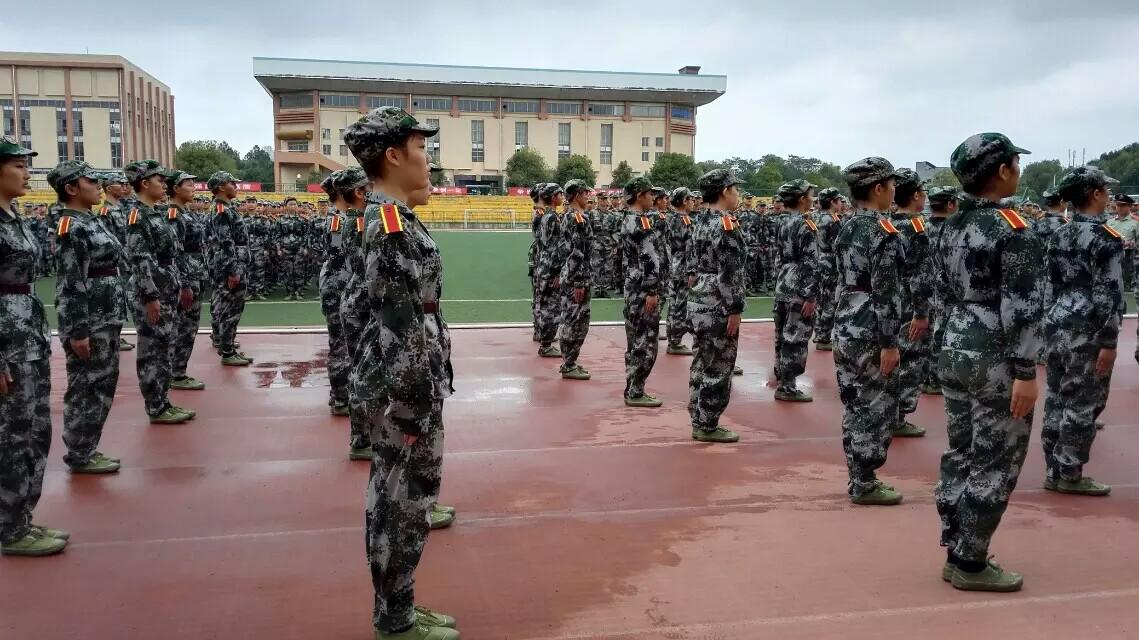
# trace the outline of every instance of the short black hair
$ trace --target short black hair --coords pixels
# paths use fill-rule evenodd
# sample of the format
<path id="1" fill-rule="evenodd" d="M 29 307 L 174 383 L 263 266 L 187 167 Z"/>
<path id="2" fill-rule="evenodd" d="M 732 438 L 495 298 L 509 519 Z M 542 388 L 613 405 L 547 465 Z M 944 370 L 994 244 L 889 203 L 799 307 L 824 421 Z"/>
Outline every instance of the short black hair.
<path id="1" fill-rule="evenodd" d="M 1073 208 L 1079 209 L 1086 207 L 1091 200 L 1096 191 L 1102 190 L 1106 190 L 1106 187 L 1097 187 L 1090 185 L 1081 185 L 1074 188 L 1065 190 L 1062 194 L 1062 197 L 1072 203 Z"/>
<path id="2" fill-rule="evenodd" d="M 883 184 L 894 179 L 892 175 L 882 180 L 865 185 L 851 185 L 850 187 L 852 199 L 856 201 L 867 201 L 876 185 Z"/>
<path id="3" fill-rule="evenodd" d="M 939 213 L 947 212 L 950 204 L 956 202 L 955 198 L 947 200 L 939 200 L 935 201 L 931 200 L 929 204 L 931 211 Z"/>
<path id="4" fill-rule="evenodd" d="M 918 193 L 924 190 L 922 184 L 907 183 L 906 185 L 896 187 L 894 199 L 894 203 L 901 207 L 908 206 L 916 195 Z"/>
<path id="5" fill-rule="evenodd" d="M 361 167 L 369 179 L 377 179 L 383 177 L 383 160 L 386 155 L 387 148 L 401 148 L 405 149 L 408 142 L 416 133 L 408 131 L 406 136 L 402 137 L 395 142 L 385 147 L 382 152 L 368 158 L 366 162 L 361 162 Z"/>
<path id="6" fill-rule="evenodd" d="M 702 192 L 702 200 L 706 203 L 716 203 L 727 189 L 727 187 L 710 187 L 704 189 Z"/>
<path id="7" fill-rule="evenodd" d="M 992 179 L 998 175 L 999 168 L 1004 165 L 1010 165 L 1018 154 L 1013 154 L 997 162 L 992 162 L 988 164 L 985 170 L 975 175 L 968 181 L 961 179 L 962 191 L 975 195 L 986 187 Z"/>

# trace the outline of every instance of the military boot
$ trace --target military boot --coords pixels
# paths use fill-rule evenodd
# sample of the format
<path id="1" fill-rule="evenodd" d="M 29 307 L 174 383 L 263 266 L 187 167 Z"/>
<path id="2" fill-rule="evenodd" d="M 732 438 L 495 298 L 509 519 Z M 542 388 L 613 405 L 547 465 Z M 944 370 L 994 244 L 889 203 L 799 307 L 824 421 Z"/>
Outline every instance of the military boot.
<path id="1" fill-rule="evenodd" d="M 739 441 L 739 435 L 735 432 L 718 426 L 712 430 L 707 430 L 695 428 L 692 431 L 692 439 L 700 442 L 717 443 L 734 443 Z"/>
<path id="2" fill-rule="evenodd" d="M 84 474 L 95 475 L 115 473 L 119 471 L 121 467 L 120 463 L 95 454 L 86 464 L 77 466 L 69 466 L 70 472 L 74 474 Z"/>
<path id="3" fill-rule="evenodd" d="M 774 395 L 775 400 L 790 402 L 813 402 L 813 397 L 803 391 L 796 388 L 787 388 L 779 387 L 776 391 Z"/>
<path id="4" fill-rule="evenodd" d="M 372 460 L 373 454 L 372 449 L 367 447 L 361 447 L 357 448 L 350 448 L 349 454 L 348 456 L 350 460 L 359 461 L 365 460 L 369 461 Z"/>
<path id="5" fill-rule="evenodd" d="M 591 373 L 579 365 L 575 365 L 568 369 L 563 368 L 559 369 L 562 379 L 581 380 L 589 380 L 591 377 Z"/>
<path id="6" fill-rule="evenodd" d="M 185 390 L 189 391 L 204 390 L 206 387 L 205 383 L 192 377 L 171 378 L 170 389 L 175 390 Z"/>
<path id="7" fill-rule="evenodd" d="M 117 457 L 108 456 L 99 451 L 95 451 L 93 455 L 95 456 L 104 458 L 113 462 L 120 462 L 121 464 L 121 459 Z"/>
<path id="8" fill-rule="evenodd" d="M 417 622 L 426 626 L 439 627 L 443 627 L 453 629 L 456 627 L 457 622 L 455 618 L 451 616 L 430 610 L 426 607 L 416 605 L 414 609 Z"/>
<path id="9" fill-rule="evenodd" d="M 1071 480 L 1051 478 L 1046 478 L 1044 485 L 1045 490 L 1068 494 L 1092 496 L 1100 497 L 1110 495 L 1112 486 L 1098 482 L 1091 478 L 1085 476 L 1075 481 Z"/>
<path id="10" fill-rule="evenodd" d="M 630 397 L 626 396 L 624 399 L 625 405 L 631 407 L 652 408 L 659 407 L 664 403 L 658 398 L 648 394 L 644 394 L 634 397 Z"/>
<path id="11" fill-rule="evenodd" d="M 669 344 L 666 350 L 666 353 L 674 355 L 690 356 L 694 355 L 692 350 L 688 347 L 682 344 Z"/>
<path id="12" fill-rule="evenodd" d="M 982 571 L 976 573 L 964 571 L 959 567 L 955 567 L 951 580 L 952 585 L 959 590 L 995 592 L 1012 592 L 1019 591 L 1024 583 L 1021 574 L 1005 570 L 990 558 Z"/>
<path id="13" fill-rule="evenodd" d="M 891 433 L 893 437 L 906 438 L 913 438 L 922 437 L 926 434 L 926 430 L 908 421 L 904 421 L 895 425 L 891 429 Z"/>
<path id="14" fill-rule="evenodd" d="M 431 626 L 416 622 L 411 628 L 405 631 L 396 633 L 392 633 L 376 630 L 375 636 L 376 640 L 459 640 L 460 636 L 459 632 L 452 628 L 437 626 Z"/>
<path id="15" fill-rule="evenodd" d="M 172 405 L 171 408 L 178 412 L 187 415 L 191 419 L 196 418 L 196 411 L 194 410 Z"/>
<path id="16" fill-rule="evenodd" d="M 431 508 L 435 511 L 439 511 L 447 514 L 455 515 L 457 512 L 456 508 L 452 506 L 442 505 L 437 503 Z"/>
<path id="17" fill-rule="evenodd" d="M 32 528 L 24 537 L 10 543 L 0 544 L 0 555 L 38 557 L 52 555 L 59 553 L 68 545 L 69 541 L 44 535 L 39 529 Z"/>
<path id="18" fill-rule="evenodd" d="M 31 529 L 41 535 L 48 537 L 66 541 L 70 539 L 71 535 L 69 532 L 62 530 L 58 530 L 32 524 Z"/>
<path id="19" fill-rule="evenodd" d="M 456 517 L 453 512 L 449 513 L 444 511 L 438 510 L 433 508 L 429 513 L 430 529 L 433 530 L 448 528 L 452 525 Z"/>
<path id="20" fill-rule="evenodd" d="M 563 355 L 557 347 L 551 345 L 542 347 L 538 350 L 538 356 L 548 358 L 561 358 Z"/>
<path id="21" fill-rule="evenodd" d="M 190 415 L 177 411 L 174 407 L 168 406 L 163 412 L 156 416 L 150 417 L 150 423 L 155 424 L 176 424 L 185 422 L 191 419 Z"/>
<path id="22" fill-rule="evenodd" d="M 871 490 L 860 495 L 851 497 L 851 502 L 856 505 L 873 506 L 892 506 L 900 504 L 903 500 L 903 496 L 892 487 L 876 480 L 875 484 Z"/>

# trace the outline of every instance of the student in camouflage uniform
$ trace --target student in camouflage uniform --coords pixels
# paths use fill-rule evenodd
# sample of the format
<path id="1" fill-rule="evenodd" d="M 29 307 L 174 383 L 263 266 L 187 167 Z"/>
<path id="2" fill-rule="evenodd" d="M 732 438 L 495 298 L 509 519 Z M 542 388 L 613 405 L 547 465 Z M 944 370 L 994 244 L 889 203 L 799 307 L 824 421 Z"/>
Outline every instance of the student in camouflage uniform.
<path id="1" fill-rule="evenodd" d="M 592 280 L 592 260 L 594 239 L 592 222 L 585 208 L 591 190 L 582 180 L 571 180 L 564 185 L 567 208 L 562 220 L 565 255 L 558 278 L 561 286 L 560 350 L 563 355 L 563 363 L 559 370 L 563 379 L 588 380 L 591 373 L 576 362 L 589 329 Z"/>
<path id="2" fill-rule="evenodd" d="M 131 293 L 134 304 L 136 329 L 139 337 L 136 369 L 146 412 L 152 423 L 171 424 L 184 422 L 195 417 L 195 412 L 171 405 L 168 398 L 172 369 L 171 362 L 177 307 L 188 308 L 193 300 L 193 290 L 180 284 L 178 263 L 182 249 L 175 229 L 167 221 L 166 212 L 157 210 L 159 202 L 166 194 L 165 171 L 155 160 L 143 160 L 128 165 L 124 171 L 139 199 L 128 214 L 127 251 L 132 264 Z"/>
<path id="3" fill-rule="evenodd" d="M 368 306 L 363 249 L 364 234 L 366 229 L 364 211 L 367 206 L 367 185 L 361 188 L 351 190 L 343 189 L 345 215 L 344 244 L 346 248 L 346 268 L 348 272 L 348 279 L 340 299 L 339 313 L 346 350 L 349 360 L 349 403 L 350 439 L 349 460 L 372 460 L 370 429 L 364 407 L 354 392 L 352 372 L 359 366 L 359 343 L 364 329 L 371 316 L 371 311 Z M 344 173 L 338 175 L 343 187 L 353 183 L 356 177 L 352 174 L 346 182 Z"/>
<path id="4" fill-rule="evenodd" d="M 787 211 L 776 223 L 776 242 L 778 277 L 775 294 L 774 320 L 775 324 L 775 377 L 779 383 L 774 398 L 781 401 L 811 402 L 814 398 L 796 387 L 796 378 L 805 372 L 808 347 L 813 329 L 812 320 L 816 309 L 818 285 L 817 274 L 818 260 L 816 236 L 818 226 L 808 217 L 815 186 L 802 179 L 783 184 L 775 197 Z"/>
<path id="5" fill-rule="evenodd" d="M 894 200 L 897 210 L 889 217 L 898 231 L 897 238 L 903 260 L 901 266 L 900 294 L 902 323 L 898 343 L 901 353 L 901 361 L 893 377 L 894 390 L 898 398 L 898 415 L 892 428 L 894 437 L 923 437 L 926 430 L 908 421 L 908 416 L 915 412 L 930 364 L 929 359 L 930 349 L 928 309 L 933 287 L 929 240 L 922 215 L 926 202 L 925 184 L 913 169 L 898 168 L 895 173 L 896 190 Z"/>
<path id="6" fill-rule="evenodd" d="M 958 212 L 944 221 L 934 253 L 935 272 L 941 275 L 946 305 L 946 330 L 938 365 L 947 413 L 948 448 L 941 460 L 941 476 L 934 493 L 942 524 L 941 544 L 949 549 L 942 576 L 960 590 L 1019 591 L 1023 578 L 989 560 L 989 545 L 1015 487 L 1029 443 L 1033 407 L 1037 398 L 1035 361 L 1041 347 L 1040 321 L 1044 255 L 1038 237 L 1026 231 L 1029 224 L 1013 211 L 1000 208 L 997 202 L 1016 193 L 1020 177 L 1019 156 L 1025 152 L 1000 133 L 979 133 L 965 140 L 951 154 L 951 167 L 966 192 Z"/>
<path id="7" fill-rule="evenodd" d="M 122 199 L 130 193 L 130 187 L 121 171 L 105 172 L 100 175 L 100 181 L 104 194 L 103 202 L 98 211 L 98 221 L 117 238 L 123 248 L 119 269 L 120 288 L 123 294 L 121 303 L 124 320 L 133 310 L 129 298 L 129 261 L 126 254 L 126 213 Z M 120 351 L 130 351 L 136 347 L 120 336 Z"/>
<path id="8" fill-rule="evenodd" d="M 738 178 L 725 168 L 705 173 L 700 180 L 702 199 L 710 207 L 700 211 L 688 230 L 691 240 L 684 248 L 684 257 L 677 266 L 682 266 L 686 287 L 692 283 L 686 299 L 687 315 L 694 337 L 694 356 L 690 370 L 689 383 L 690 395 L 688 407 L 693 439 L 702 442 L 727 443 L 739 441 L 738 434 L 719 425 L 719 420 L 730 401 L 732 377 L 738 350 L 740 324 L 746 304 L 745 277 L 747 254 L 742 230 L 731 213 L 739 204 Z M 682 193 L 674 192 L 674 197 L 688 194 L 686 188 Z"/>
<path id="9" fill-rule="evenodd" d="M 268 289 L 268 271 L 272 250 L 270 222 L 264 213 L 265 207 L 256 203 L 252 208 L 251 214 L 245 217 L 245 226 L 249 237 L 250 267 L 247 280 L 247 288 L 252 300 L 265 300 Z"/>
<path id="10" fill-rule="evenodd" d="M 528 269 L 527 274 L 530 281 L 532 294 L 531 306 L 533 330 L 533 342 L 541 342 L 539 311 L 539 303 L 542 288 L 536 276 L 537 262 L 537 240 L 539 224 L 544 211 L 540 205 L 540 192 L 545 183 L 539 183 L 530 188 L 529 195 L 532 201 L 531 224 L 531 241 L 528 252 L 527 265 Z"/>
<path id="11" fill-rule="evenodd" d="M 207 185 L 214 197 L 209 225 L 209 233 L 212 245 L 210 269 L 214 287 L 211 302 L 211 316 L 217 325 L 218 349 L 222 364 L 226 366 L 247 366 L 252 363 L 253 359 L 238 351 L 235 343 L 237 329 L 245 304 L 247 290 L 245 280 L 248 270 L 248 237 L 243 220 L 236 210 L 234 199 L 237 194 L 236 180 L 229 172 L 219 171 L 210 176 Z"/>
<path id="12" fill-rule="evenodd" d="M 817 198 L 819 209 L 814 218 L 818 231 L 816 235 L 818 258 L 817 277 L 818 281 L 817 308 L 815 322 L 814 340 L 817 351 L 830 351 L 832 347 L 832 338 L 836 304 L 835 293 L 838 277 L 834 253 L 834 242 L 839 230 L 842 219 L 843 204 L 837 189 L 827 188 L 819 191 Z"/>
<path id="13" fill-rule="evenodd" d="M 593 243 L 590 268 L 593 278 L 593 297 L 600 298 L 609 298 L 609 257 L 612 250 L 608 228 L 610 203 L 607 192 L 595 195 L 597 203 L 596 207 L 589 212 L 589 219 L 592 230 Z"/>
<path id="14" fill-rule="evenodd" d="M 671 268 L 670 259 L 670 242 L 669 235 L 670 225 L 668 216 L 669 206 L 668 193 L 662 188 L 654 186 L 653 195 L 653 202 L 651 220 L 653 224 L 653 231 L 658 254 L 661 258 L 661 281 L 663 285 L 662 289 L 664 294 L 660 301 L 660 311 L 662 316 L 667 318 L 666 309 L 668 298 L 668 284 L 671 278 L 670 273 Z M 663 341 L 667 337 L 658 331 L 658 339 Z"/>
<path id="15" fill-rule="evenodd" d="M 118 268 L 123 248 L 116 237 L 92 215 L 91 208 L 100 202 L 99 174 L 83 161 L 64 161 L 48 174 L 47 180 L 64 208 L 57 230 L 58 262 L 56 305 L 58 311 L 60 339 L 65 352 L 68 384 L 64 397 L 64 423 L 63 440 L 68 450 L 63 459 L 73 473 L 101 474 L 118 472 L 121 462 L 96 450 L 116 391 L 119 371 L 119 338 L 124 320 Z"/>
<path id="16" fill-rule="evenodd" d="M 658 250 L 657 238 L 651 218 L 652 195 L 653 187 L 647 178 L 642 176 L 631 179 L 625 187 L 625 202 L 628 207 L 621 226 L 621 250 L 624 267 L 624 315 L 627 346 L 625 353 L 626 384 L 624 392 L 625 405 L 635 407 L 659 407 L 662 403 L 660 399 L 645 392 L 645 384 L 655 364 L 658 350 L 662 257 Z"/>
<path id="17" fill-rule="evenodd" d="M 746 247 L 745 268 L 744 272 L 745 284 L 748 295 L 757 295 L 763 286 L 759 254 L 762 241 L 762 220 L 761 215 L 754 207 L 754 197 L 750 194 L 743 194 L 743 203 L 737 215 Z"/>
<path id="18" fill-rule="evenodd" d="M 621 195 L 615 194 L 610 196 L 612 206 L 607 224 L 612 250 L 609 262 L 609 287 L 623 297 L 625 275 L 624 260 L 621 235 L 626 212 L 621 200 Z"/>
<path id="19" fill-rule="evenodd" d="M 342 293 L 346 287 L 351 274 L 349 260 L 354 257 L 360 244 L 352 245 L 348 224 L 357 218 L 352 209 L 363 205 L 365 189 L 368 183 L 367 176 L 358 167 L 331 173 L 320 185 L 333 201 L 334 208 L 326 212 L 324 245 L 328 248 L 319 276 L 319 289 L 321 297 L 321 309 L 327 323 L 329 348 L 328 369 L 330 385 L 329 407 L 332 415 L 349 416 L 349 388 L 351 365 L 342 317 L 340 311 Z M 364 437 L 354 438 L 350 445 L 351 449 L 370 449 L 370 442 Z"/>
<path id="20" fill-rule="evenodd" d="M 438 129 L 422 125 L 400 108 L 378 108 L 345 129 L 345 142 L 373 182 L 369 213 L 378 219 L 367 228 L 365 258 L 369 306 L 383 312 L 372 315 L 360 345 L 362 352 L 353 387 L 366 406 L 371 425 L 374 451 L 366 514 L 366 546 L 376 595 L 373 620 L 379 639 L 451 640 L 459 638 L 454 619 L 414 605 L 414 575 L 429 531 L 429 515 L 440 488 L 443 445 L 442 402 L 453 393 L 449 333 L 438 306 L 443 282 L 440 254 L 428 231 L 406 204 L 414 192 L 430 188 L 425 136 L 434 135 Z"/>
<path id="21" fill-rule="evenodd" d="M 540 346 L 538 352 L 539 357 L 561 358 L 563 354 L 554 344 L 561 319 L 561 291 L 559 275 L 567 255 L 567 248 L 564 241 L 564 214 L 557 209 L 565 202 L 563 188 L 554 183 L 547 183 L 542 186 L 539 196 L 544 209 L 538 221 L 535 248 L 535 277 L 539 290 L 537 308 L 538 329 Z"/>
<path id="22" fill-rule="evenodd" d="M 690 248 L 692 241 L 693 221 L 691 213 L 695 206 L 695 199 L 690 190 L 684 187 L 679 187 L 670 194 L 670 203 L 674 212 L 669 218 L 670 265 L 668 286 L 669 302 L 666 324 L 667 354 L 693 356 L 693 351 L 681 343 L 684 335 L 692 332 L 688 316 L 689 276 L 687 261 L 690 255 Z"/>
<path id="23" fill-rule="evenodd" d="M 936 271 L 937 263 L 931 256 L 928 266 L 933 285 L 929 308 L 929 318 L 931 334 L 930 351 L 930 365 L 928 369 L 926 382 L 923 388 L 923 393 L 934 395 L 942 395 L 941 387 L 937 371 L 937 362 L 944 340 L 945 318 L 945 303 L 941 287 L 936 284 L 942 281 L 940 274 Z M 932 213 L 929 219 L 927 234 L 931 253 L 938 245 L 941 230 L 946 219 L 957 211 L 957 201 L 960 191 L 955 187 L 933 187 L 928 194 L 929 205 Z"/>
<path id="24" fill-rule="evenodd" d="M 1048 208 L 1039 219 L 1032 223 L 1031 229 L 1038 238 L 1044 251 L 1048 250 L 1052 235 L 1068 222 L 1063 200 L 1054 189 L 1045 190 L 1044 197 Z M 1043 302 L 1045 310 L 1051 306 L 1053 300 L 1051 280 L 1045 277 Z"/>
<path id="25" fill-rule="evenodd" d="M 1134 206 L 1134 199 L 1123 193 L 1114 195 L 1113 204 L 1116 210 L 1115 217 L 1107 221 L 1108 225 L 1120 234 L 1124 250 L 1123 261 L 1123 280 L 1125 289 L 1131 289 L 1133 282 L 1133 265 L 1135 257 L 1135 245 L 1139 238 L 1139 222 L 1134 219 L 1131 214 Z"/>
<path id="26" fill-rule="evenodd" d="M 305 284 L 304 262 L 307 257 L 306 236 L 307 225 L 300 214 L 294 197 L 286 200 L 278 220 L 279 254 L 281 265 L 281 275 L 286 291 L 285 300 L 303 300 L 302 292 Z"/>
<path id="27" fill-rule="evenodd" d="M 1047 362 L 1047 391 L 1041 439 L 1047 470 L 1044 488 L 1056 492 L 1096 496 L 1107 496 L 1112 488 L 1083 474 L 1095 436 L 1098 412 L 1106 403 L 1116 352 L 1118 334 L 1124 310 L 1122 271 L 1123 239 L 1117 229 L 1105 224 L 1104 211 L 1110 199 L 1107 186 L 1118 183 L 1096 167 L 1081 167 L 1067 173 L 1056 187 L 1060 195 L 1073 206 L 1073 221 L 1054 232 L 1048 248 L 1048 269 L 1056 299 L 1045 315 L 1044 326 L 1045 340 L 1050 346 Z"/>
<path id="28" fill-rule="evenodd" d="M 902 251 L 895 226 L 883 215 L 894 198 L 896 174 L 892 165 L 885 158 L 869 157 L 851 164 L 843 172 L 855 203 L 854 210 L 842 224 L 834 243 L 837 272 L 837 301 L 834 356 L 840 398 L 844 407 L 842 422 L 843 446 L 849 472 L 848 491 L 852 503 L 862 505 L 898 505 L 904 496 L 877 478 L 876 471 L 886 463 L 892 428 L 897 419 L 898 401 L 892 380 L 901 357 L 898 345 Z"/>
<path id="29" fill-rule="evenodd" d="M 36 153 L 19 145 L 13 137 L 0 137 L 0 555 L 49 556 L 63 550 L 70 536 L 67 532 L 34 525 L 31 517 L 40 498 L 51 438 L 50 391 L 50 334 L 43 303 L 36 295 L 34 285 L 40 263 L 41 249 L 26 220 L 21 217 L 13 201 L 27 192 L 30 178 L 28 157 L 36 157 Z"/>
<path id="30" fill-rule="evenodd" d="M 179 307 L 176 311 L 172 351 L 170 388 L 177 390 L 205 390 L 205 383 L 186 374 L 196 339 L 201 317 L 201 297 L 208 279 L 207 267 L 203 252 L 205 247 L 206 221 L 202 215 L 191 210 L 190 204 L 194 201 L 194 181 L 197 177 L 180 171 L 173 171 L 166 178 L 166 192 L 171 202 L 166 209 L 168 223 L 173 227 L 183 249 L 179 258 L 179 276 L 183 287 L 192 290 L 193 300 L 187 308 Z"/>

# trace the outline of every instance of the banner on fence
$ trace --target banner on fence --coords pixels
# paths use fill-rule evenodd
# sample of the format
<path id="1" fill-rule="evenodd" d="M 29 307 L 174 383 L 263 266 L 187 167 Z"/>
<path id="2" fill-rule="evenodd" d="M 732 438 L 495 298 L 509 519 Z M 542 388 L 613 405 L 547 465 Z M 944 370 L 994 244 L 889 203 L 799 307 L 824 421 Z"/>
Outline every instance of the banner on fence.
<path id="1" fill-rule="evenodd" d="M 262 192 L 262 183 L 258 182 L 236 182 L 238 192 Z M 208 187 L 206 182 L 195 182 L 194 185 L 196 191 L 209 191 Z"/>
<path id="2" fill-rule="evenodd" d="M 432 194 L 437 195 L 467 195 L 468 192 L 466 187 L 453 187 L 455 186 L 447 187 L 436 186 L 432 188 Z"/>

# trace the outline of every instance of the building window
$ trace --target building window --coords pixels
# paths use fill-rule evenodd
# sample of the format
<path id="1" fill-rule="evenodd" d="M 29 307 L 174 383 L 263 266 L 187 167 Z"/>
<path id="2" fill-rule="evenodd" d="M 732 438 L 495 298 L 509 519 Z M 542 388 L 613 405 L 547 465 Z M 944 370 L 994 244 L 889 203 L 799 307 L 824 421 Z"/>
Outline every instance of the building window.
<path id="1" fill-rule="evenodd" d="M 326 140 L 330 139 L 331 135 L 331 130 L 327 128 L 321 128 L 321 139 Z"/>
<path id="2" fill-rule="evenodd" d="M 505 113 L 522 114 L 535 114 L 539 113 L 539 101 L 508 100 L 503 100 L 503 110 Z"/>
<path id="3" fill-rule="evenodd" d="M 527 147 L 528 145 L 528 122 L 521 121 L 519 122 L 515 122 L 515 150 L 517 151 Z"/>
<path id="4" fill-rule="evenodd" d="M 664 138 L 662 137 L 656 137 L 655 140 L 655 147 L 660 148 L 664 146 Z"/>
<path id="5" fill-rule="evenodd" d="M 57 149 L 59 161 L 70 160 L 67 150 L 67 111 L 62 107 L 57 107 L 56 111 L 57 139 Z"/>
<path id="6" fill-rule="evenodd" d="M 570 123 L 558 123 L 558 160 L 569 157 L 570 153 L 571 139 L 571 127 Z"/>
<path id="7" fill-rule="evenodd" d="M 435 135 L 426 139 L 426 150 L 434 162 L 440 162 L 441 156 L 441 145 L 439 129 L 440 125 L 440 120 L 436 118 L 427 118 L 426 122 L 429 127 L 433 127 L 438 131 Z"/>
<path id="8" fill-rule="evenodd" d="M 76 140 L 74 143 L 74 160 L 82 161 L 85 159 L 84 146 L 84 142 L 81 140 Z"/>
<path id="9" fill-rule="evenodd" d="M 360 102 L 360 96 L 356 94 L 327 94 L 321 93 L 319 99 L 319 104 L 323 107 L 333 107 L 331 108 L 344 107 L 358 109 Z"/>
<path id="10" fill-rule="evenodd" d="M 472 147 L 471 161 L 480 163 L 485 161 L 484 134 L 484 121 L 480 120 L 473 120 L 471 123 L 471 138 Z"/>
<path id="11" fill-rule="evenodd" d="M 641 143 L 642 147 L 648 147 L 649 145 L 649 137 L 642 137 L 641 139 Z"/>
<path id="12" fill-rule="evenodd" d="M 665 115 L 665 107 L 662 105 L 633 105 L 631 108 L 631 116 L 636 117 L 663 118 Z"/>
<path id="13" fill-rule="evenodd" d="M 657 160 L 658 160 L 662 157 L 663 153 L 664 152 L 656 152 L 655 155 L 654 161 Z"/>
<path id="14" fill-rule="evenodd" d="M 612 165 L 612 159 L 613 129 L 613 124 L 601 124 L 600 155 L 600 164 L 605 165 Z"/>
<path id="15" fill-rule="evenodd" d="M 279 105 L 281 109 L 302 108 L 313 108 L 312 93 L 291 93 L 289 94 L 279 94 Z"/>
<path id="16" fill-rule="evenodd" d="M 648 162 L 650 159 L 650 152 L 647 151 L 643 151 L 641 155 L 641 160 L 644 162 Z"/>
<path id="17" fill-rule="evenodd" d="M 407 98 L 403 97 L 379 96 L 368 96 L 368 105 L 370 109 L 385 107 L 396 107 L 403 109 L 407 109 Z"/>
<path id="18" fill-rule="evenodd" d="M 25 148 L 34 150 L 31 139 L 30 114 L 30 110 L 21 103 L 19 111 L 20 133 L 20 144 Z M 29 167 L 34 160 L 32 156 L 28 156 Z"/>
<path id="19" fill-rule="evenodd" d="M 450 111 L 452 103 L 451 98 L 443 97 L 432 97 L 416 96 L 413 101 L 413 105 L 417 110 L 440 111 Z"/>
<path id="20" fill-rule="evenodd" d="M 672 106 L 671 111 L 671 117 L 674 119 L 689 120 L 693 120 L 693 111 L 690 107 L 676 106 Z"/>
<path id="21" fill-rule="evenodd" d="M 112 168 L 121 168 L 123 164 L 122 157 L 122 132 L 121 111 L 117 106 L 110 109 L 110 139 Z"/>
<path id="22" fill-rule="evenodd" d="M 624 116 L 624 104 L 613 104 L 591 103 L 589 106 L 589 114 L 597 116 Z"/>
<path id="23" fill-rule="evenodd" d="M 548 113 L 560 115 L 579 115 L 581 112 L 581 102 L 548 102 L 547 107 Z"/>
<path id="24" fill-rule="evenodd" d="M 349 152 L 346 145 L 341 144 L 340 146 L 339 144 L 339 155 L 342 156 L 348 156 Z"/>
<path id="25" fill-rule="evenodd" d="M 459 108 L 460 112 L 495 112 L 497 108 L 497 100 L 468 99 L 459 99 Z"/>
<path id="26" fill-rule="evenodd" d="M 325 144 L 323 145 L 322 146 L 322 151 L 323 155 L 327 156 L 331 156 L 331 152 L 332 146 L 329 144 Z"/>
<path id="27" fill-rule="evenodd" d="M 3 105 L 3 136 L 15 136 L 15 118 L 13 106 L 9 101 L 2 101 L 6 104 Z"/>
<path id="28" fill-rule="evenodd" d="M 309 145 L 308 141 L 287 141 L 286 150 L 290 152 L 309 152 Z"/>

